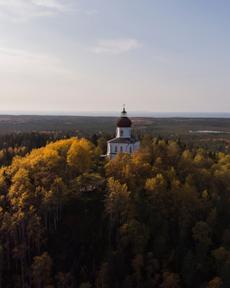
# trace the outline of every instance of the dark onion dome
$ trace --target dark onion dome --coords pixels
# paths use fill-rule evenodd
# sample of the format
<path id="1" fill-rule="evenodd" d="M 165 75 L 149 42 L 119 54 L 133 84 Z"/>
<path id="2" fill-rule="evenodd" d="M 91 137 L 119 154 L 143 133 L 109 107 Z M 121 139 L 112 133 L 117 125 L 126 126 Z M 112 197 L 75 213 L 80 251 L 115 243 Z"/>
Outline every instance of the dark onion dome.
<path id="1" fill-rule="evenodd" d="M 123 110 L 121 114 L 121 116 L 118 120 L 117 123 L 117 127 L 123 128 L 127 127 L 131 127 L 132 125 L 132 121 L 127 117 L 127 113 L 124 107 Z"/>

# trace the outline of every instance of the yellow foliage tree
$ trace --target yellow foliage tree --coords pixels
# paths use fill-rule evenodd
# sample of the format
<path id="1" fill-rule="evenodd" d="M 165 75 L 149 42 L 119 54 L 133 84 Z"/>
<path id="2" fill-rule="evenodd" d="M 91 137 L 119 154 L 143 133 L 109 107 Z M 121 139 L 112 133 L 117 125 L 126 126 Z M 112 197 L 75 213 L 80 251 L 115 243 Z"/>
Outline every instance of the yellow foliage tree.
<path id="1" fill-rule="evenodd" d="M 67 154 L 67 162 L 70 167 L 74 169 L 79 173 L 82 173 L 87 171 L 92 165 L 92 159 L 94 147 L 88 140 L 84 139 L 75 139 L 72 144 Z"/>

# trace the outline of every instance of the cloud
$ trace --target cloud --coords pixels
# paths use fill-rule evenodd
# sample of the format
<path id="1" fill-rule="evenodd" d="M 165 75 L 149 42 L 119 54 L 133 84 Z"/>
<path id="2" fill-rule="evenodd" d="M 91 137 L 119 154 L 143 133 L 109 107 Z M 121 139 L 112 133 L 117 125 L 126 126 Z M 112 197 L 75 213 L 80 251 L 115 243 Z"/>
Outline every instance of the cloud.
<path id="1" fill-rule="evenodd" d="M 99 40 L 96 45 L 96 46 L 91 49 L 91 51 L 97 54 L 108 54 L 117 55 L 128 52 L 135 49 L 142 47 L 142 45 L 137 39 L 131 38 L 123 38 L 119 39 L 109 39 Z"/>
<path id="2" fill-rule="evenodd" d="M 34 53 L 29 51 L 9 48 L 7 47 L 0 47 L 0 73 L 4 73 L 6 75 L 27 75 L 31 74 L 42 75 L 46 74 L 47 75 L 53 74 L 54 75 L 71 76 L 71 71 L 64 68 L 60 60 L 54 56 L 38 53 Z"/>
<path id="3" fill-rule="evenodd" d="M 30 19 L 35 17 L 39 17 L 52 16 L 57 14 L 62 13 L 68 10 L 68 2 L 70 1 L 65 1 L 65 5 L 61 0 L 0 0 L 0 15 L 4 17 L 4 16 L 10 18 L 11 20 L 18 21 L 22 21 Z"/>
<path id="4" fill-rule="evenodd" d="M 62 4 L 57 0 L 31 0 L 32 4 L 37 5 L 35 6 L 39 6 L 43 8 L 53 9 L 59 11 L 60 11 L 60 12 L 65 10 L 65 6 Z"/>

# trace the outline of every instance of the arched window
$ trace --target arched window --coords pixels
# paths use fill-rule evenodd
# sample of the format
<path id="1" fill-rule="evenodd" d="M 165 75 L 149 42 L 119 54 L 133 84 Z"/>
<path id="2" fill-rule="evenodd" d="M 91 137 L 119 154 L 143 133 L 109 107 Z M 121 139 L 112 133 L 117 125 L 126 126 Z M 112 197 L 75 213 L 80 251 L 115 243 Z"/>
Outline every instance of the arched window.
<path id="1" fill-rule="evenodd" d="M 121 138 L 122 137 L 124 133 L 124 132 L 121 128 L 120 133 Z"/>
<path id="2" fill-rule="evenodd" d="M 132 153 L 132 148 L 131 145 L 129 151 L 130 149 L 130 153 Z"/>
<path id="3" fill-rule="evenodd" d="M 120 152 L 123 152 L 123 147 L 121 145 L 120 150 Z"/>
<path id="4" fill-rule="evenodd" d="M 117 153 L 117 146 L 115 146 L 114 149 L 115 153 Z"/>

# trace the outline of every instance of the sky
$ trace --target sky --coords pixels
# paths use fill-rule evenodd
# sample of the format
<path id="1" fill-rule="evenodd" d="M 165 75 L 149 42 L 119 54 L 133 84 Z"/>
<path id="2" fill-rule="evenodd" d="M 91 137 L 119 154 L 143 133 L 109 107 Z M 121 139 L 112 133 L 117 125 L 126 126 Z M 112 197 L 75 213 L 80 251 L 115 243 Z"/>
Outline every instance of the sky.
<path id="1" fill-rule="evenodd" d="M 90 111 L 120 111 L 125 102 L 128 111 L 175 112 L 230 112 L 230 0 L 224 0 L 30 0 L 0 0 L 0 112 L 15 111 L 53 113 L 66 113 Z"/>

